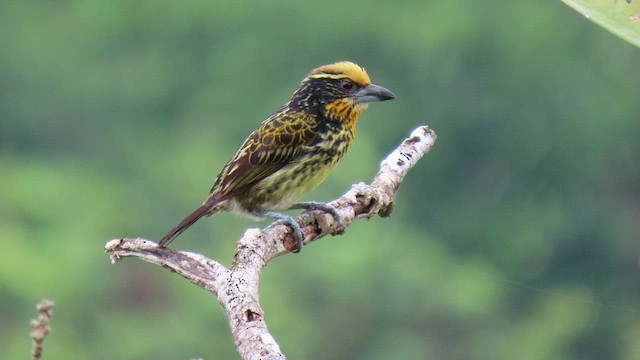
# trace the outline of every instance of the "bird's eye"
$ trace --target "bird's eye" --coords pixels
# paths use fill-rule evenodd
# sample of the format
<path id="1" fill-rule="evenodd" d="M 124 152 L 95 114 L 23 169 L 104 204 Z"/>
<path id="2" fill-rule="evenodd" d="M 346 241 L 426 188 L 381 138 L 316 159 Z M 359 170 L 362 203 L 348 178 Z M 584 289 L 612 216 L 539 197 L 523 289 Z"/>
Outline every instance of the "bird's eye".
<path id="1" fill-rule="evenodd" d="M 345 79 L 340 82 L 340 84 L 341 88 L 347 92 L 349 92 L 353 90 L 354 88 L 355 87 L 353 82 L 349 80 Z"/>

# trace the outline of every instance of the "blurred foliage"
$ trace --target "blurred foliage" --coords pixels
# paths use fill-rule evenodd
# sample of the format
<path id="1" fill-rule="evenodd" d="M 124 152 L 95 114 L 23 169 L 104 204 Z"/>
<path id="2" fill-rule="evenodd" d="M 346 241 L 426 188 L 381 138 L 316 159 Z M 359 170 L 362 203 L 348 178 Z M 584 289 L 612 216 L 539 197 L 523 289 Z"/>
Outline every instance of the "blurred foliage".
<path id="1" fill-rule="evenodd" d="M 223 314 L 212 297 L 167 271 L 131 259 L 112 266 L 101 248 L 110 238 L 141 236 L 156 239 L 203 200 L 219 169 L 260 121 L 285 101 L 312 67 L 347 58 L 366 67 L 374 81 L 395 91 L 397 100 L 372 105 L 360 121 L 356 143 L 338 170 L 308 199 L 329 200 L 347 190 L 352 183 L 370 180 L 381 158 L 420 123 L 428 123 L 438 134 L 438 143 L 401 185 L 393 217 L 355 223 L 343 237 L 322 239 L 298 255 L 279 258 L 266 269 L 260 291 L 268 325 L 290 359 L 640 359 L 640 289 L 638 264 L 640 223 L 640 104 L 638 97 L 640 51 L 578 16 L 561 2 L 447 1 L 346 2 L 242 1 L 58 1 L 11 0 L 0 2 L 0 341 L 3 358 L 18 359 L 29 354 L 29 323 L 39 299 L 46 296 L 56 303 L 51 333 L 45 345 L 45 359 L 172 359 L 181 358 L 238 359 Z M 224 214 L 200 222 L 177 240 L 175 247 L 204 253 L 228 264 L 236 241 L 246 228 L 266 224 Z"/>

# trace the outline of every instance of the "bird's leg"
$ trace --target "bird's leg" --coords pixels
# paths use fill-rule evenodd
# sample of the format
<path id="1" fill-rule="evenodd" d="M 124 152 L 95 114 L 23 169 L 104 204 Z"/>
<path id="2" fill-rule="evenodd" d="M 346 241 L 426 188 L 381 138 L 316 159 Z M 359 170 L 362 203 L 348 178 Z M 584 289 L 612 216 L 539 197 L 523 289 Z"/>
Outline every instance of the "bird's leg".
<path id="1" fill-rule="evenodd" d="M 288 210 L 295 209 L 315 210 L 319 210 L 332 214 L 339 227 L 344 227 L 343 220 L 337 209 L 333 206 L 327 203 L 318 202 L 312 201 L 307 202 L 302 202 L 293 204 Z"/>
<path id="2" fill-rule="evenodd" d="M 293 217 L 286 214 L 272 211 L 252 211 L 251 214 L 255 216 L 262 217 L 267 217 L 272 218 L 278 220 L 267 227 L 269 228 L 279 223 L 283 223 L 289 225 L 293 229 L 297 242 L 297 248 L 291 252 L 296 253 L 300 252 L 302 248 L 305 235 L 300 226 L 297 222 Z"/>

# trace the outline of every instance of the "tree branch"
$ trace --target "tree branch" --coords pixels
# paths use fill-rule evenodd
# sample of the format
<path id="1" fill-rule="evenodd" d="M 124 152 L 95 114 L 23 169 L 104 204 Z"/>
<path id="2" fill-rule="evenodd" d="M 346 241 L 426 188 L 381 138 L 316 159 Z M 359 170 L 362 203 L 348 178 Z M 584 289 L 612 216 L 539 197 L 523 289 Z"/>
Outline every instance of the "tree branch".
<path id="1" fill-rule="evenodd" d="M 260 274 L 269 261 L 296 248 L 296 241 L 288 226 L 278 225 L 264 230 L 248 229 L 236 245 L 234 260 L 229 268 L 199 254 L 157 247 L 156 243 L 143 239 L 116 239 L 108 242 L 105 247 L 114 263 L 123 257 L 137 257 L 175 272 L 214 295 L 223 308 L 229 322 L 236 347 L 243 359 L 285 359 L 278 345 L 267 329 L 264 319 L 264 313 L 259 304 L 258 293 Z M 346 194 L 332 202 L 342 217 L 345 228 L 358 218 L 369 218 L 377 214 L 383 217 L 390 216 L 396 192 L 404 177 L 423 155 L 429 152 L 436 139 L 436 134 L 426 126 L 421 126 L 413 131 L 410 137 L 405 140 L 381 163 L 379 171 L 370 186 L 363 183 L 355 184 Z M 318 211 L 306 211 L 296 218 L 304 231 L 306 244 L 329 234 L 335 235 L 343 232 L 331 215 Z"/>

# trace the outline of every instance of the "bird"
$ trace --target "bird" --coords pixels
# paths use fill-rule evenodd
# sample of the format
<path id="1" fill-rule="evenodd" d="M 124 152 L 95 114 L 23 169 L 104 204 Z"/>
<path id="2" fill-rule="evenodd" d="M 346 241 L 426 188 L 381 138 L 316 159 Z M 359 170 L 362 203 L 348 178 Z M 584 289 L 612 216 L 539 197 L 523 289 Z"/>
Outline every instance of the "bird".
<path id="1" fill-rule="evenodd" d="M 157 244 L 163 249 L 176 237 L 204 216 L 210 216 L 223 211 L 246 214 L 258 218 L 273 218 L 278 223 L 284 223 L 292 227 L 298 246 L 291 252 L 299 252 L 303 247 L 304 233 L 293 217 L 282 212 L 293 209 L 321 210 L 332 214 L 339 224 L 342 220 L 334 206 L 319 202 L 296 202 L 303 196 L 318 186 L 335 167 L 354 141 L 357 121 L 370 102 L 389 100 L 397 97 L 390 90 L 372 83 L 365 69 L 350 61 L 340 61 L 313 69 L 302 81 L 289 100 L 266 119 L 247 138 L 236 153 L 220 171 L 208 196 L 202 204 L 171 229 Z"/>

